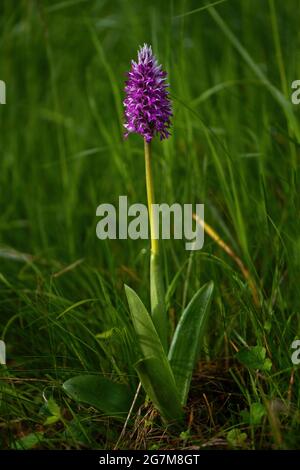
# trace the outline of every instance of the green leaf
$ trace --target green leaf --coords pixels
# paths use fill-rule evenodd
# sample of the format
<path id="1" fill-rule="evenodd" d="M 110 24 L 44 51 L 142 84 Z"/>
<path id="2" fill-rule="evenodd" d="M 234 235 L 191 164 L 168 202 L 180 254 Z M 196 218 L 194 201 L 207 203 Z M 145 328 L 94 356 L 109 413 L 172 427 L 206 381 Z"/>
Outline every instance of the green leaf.
<path id="1" fill-rule="evenodd" d="M 100 333 L 96 334 L 96 338 L 99 339 L 108 339 L 112 337 L 115 333 L 117 329 L 116 328 L 112 328 L 110 329 Z"/>
<path id="2" fill-rule="evenodd" d="M 132 394 L 127 386 L 96 375 L 79 375 L 68 380 L 63 384 L 63 388 L 70 397 L 79 402 L 85 403 L 94 407 L 102 411 L 106 414 L 112 416 L 118 416 L 127 415 L 132 399 Z"/>
<path id="3" fill-rule="evenodd" d="M 251 404 L 249 411 L 248 410 L 244 410 L 241 412 L 241 416 L 243 420 L 243 422 L 248 424 L 255 425 L 259 425 L 262 419 L 265 415 L 266 414 L 266 410 L 262 403 L 258 403 L 260 402 L 256 402 Z"/>
<path id="4" fill-rule="evenodd" d="M 44 423 L 44 425 L 49 425 L 54 424 L 60 420 L 61 418 L 60 408 L 59 406 L 52 397 L 47 400 L 46 406 L 46 410 L 49 414 Z"/>
<path id="5" fill-rule="evenodd" d="M 245 445 L 247 438 L 247 434 L 243 432 L 242 432 L 238 429 L 237 428 L 230 430 L 227 434 L 226 439 L 227 437 L 227 441 L 231 447 L 242 447 Z"/>
<path id="6" fill-rule="evenodd" d="M 135 366 L 142 384 L 147 394 L 155 406 L 160 412 L 166 421 L 179 420 L 182 418 L 182 411 L 177 394 L 177 390 L 175 386 L 174 378 L 170 374 L 165 372 L 159 359 L 154 357 L 140 360 Z"/>
<path id="7" fill-rule="evenodd" d="M 18 450 L 26 450 L 31 449 L 41 442 L 43 438 L 43 434 L 42 432 L 39 432 L 35 433 L 31 433 L 21 438 L 16 441 L 14 447 Z"/>
<path id="8" fill-rule="evenodd" d="M 47 417 L 43 424 L 46 425 L 52 425 L 56 423 L 60 420 L 60 417 L 54 416 L 56 415 L 52 415 Z"/>
<path id="9" fill-rule="evenodd" d="M 151 308 L 152 319 L 164 349 L 167 353 L 168 345 L 168 320 L 165 302 L 165 292 L 162 271 L 160 263 L 160 257 L 157 255 L 151 254 L 150 261 L 150 286 Z"/>
<path id="10" fill-rule="evenodd" d="M 179 391 L 181 404 L 185 405 L 186 403 L 193 371 L 198 357 L 200 345 L 204 335 L 209 313 L 210 302 L 212 295 L 214 286 L 211 281 L 202 287 L 194 296 L 183 312 L 180 319 L 175 332 L 168 355 L 175 379 L 177 387 Z"/>
<path id="11" fill-rule="evenodd" d="M 52 415 L 59 416 L 60 416 L 60 410 L 59 406 L 53 398 L 49 398 L 47 401 L 47 407 L 49 411 Z"/>
<path id="12" fill-rule="evenodd" d="M 272 363 L 270 359 L 266 357 L 266 349 L 261 346 L 253 346 L 253 347 L 241 349 L 236 355 L 236 357 L 242 364 L 251 369 L 263 371 L 270 371 L 272 367 Z"/>
<path id="13" fill-rule="evenodd" d="M 144 305 L 136 293 L 126 285 L 125 290 L 141 354 L 141 360 L 135 365 L 142 384 L 146 392 L 155 405 L 166 420 L 176 420 L 182 418 L 182 409 L 180 403 L 175 381 L 172 371 L 163 347 L 151 318 Z"/>

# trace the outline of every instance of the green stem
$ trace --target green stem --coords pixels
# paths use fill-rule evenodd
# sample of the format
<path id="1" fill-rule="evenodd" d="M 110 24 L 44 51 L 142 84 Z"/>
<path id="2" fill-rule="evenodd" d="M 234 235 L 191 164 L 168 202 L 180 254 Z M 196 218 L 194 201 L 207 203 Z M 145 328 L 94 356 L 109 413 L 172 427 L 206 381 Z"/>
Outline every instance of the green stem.
<path id="1" fill-rule="evenodd" d="M 151 142 L 147 143 L 144 139 L 145 162 L 146 182 L 147 193 L 148 209 L 150 226 L 151 244 L 151 254 L 155 255 L 159 255 L 159 246 L 158 239 L 155 235 L 156 228 L 155 225 L 156 222 L 153 214 L 152 205 L 155 204 L 153 182 L 151 164 Z"/>
<path id="2" fill-rule="evenodd" d="M 150 269 L 150 289 L 151 307 L 152 319 L 162 343 L 163 347 L 167 352 L 168 344 L 168 321 L 165 304 L 165 293 L 159 251 L 159 246 L 157 221 L 153 211 L 153 204 L 155 203 L 154 192 L 151 164 L 151 143 L 149 143 L 144 140 L 145 162 L 146 182 L 149 220 L 150 226 L 151 246 Z"/>

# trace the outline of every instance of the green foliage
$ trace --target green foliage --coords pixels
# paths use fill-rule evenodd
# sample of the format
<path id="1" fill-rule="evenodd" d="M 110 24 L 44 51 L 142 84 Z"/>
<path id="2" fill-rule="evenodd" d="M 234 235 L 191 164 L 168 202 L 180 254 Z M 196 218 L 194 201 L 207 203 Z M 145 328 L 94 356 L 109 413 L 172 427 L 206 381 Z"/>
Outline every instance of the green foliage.
<path id="1" fill-rule="evenodd" d="M 166 420 L 174 420 L 182 418 L 182 412 L 177 388 L 175 382 L 174 376 L 167 357 L 152 320 L 150 316 L 142 302 L 135 292 L 130 287 L 125 286 L 126 293 L 140 351 L 141 359 L 137 362 L 136 367 L 139 377 L 146 392 Z"/>
<path id="2" fill-rule="evenodd" d="M 265 406 L 258 402 L 253 402 L 255 403 L 251 403 L 249 410 L 242 410 L 241 415 L 241 417 L 244 423 L 252 425 L 259 425 L 266 414 L 266 411 Z"/>
<path id="3" fill-rule="evenodd" d="M 162 264 L 160 260 L 160 256 L 151 254 L 150 259 L 150 287 L 151 309 L 151 313 L 153 321 L 160 338 L 165 351 L 167 352 L 168 346 L 168 320 L 165 302 L 165 292 L 163 276 L 163 268 Z"/>
<path id="4" fill-rule="evenodd" d="M 179 403 L 184 406 L 187 399 L 192 375 L 204 334 L 209 312 L 209 307 L 213 289 L 213 283 L 209 283 L 201 288 L 195 295 L 184 311 L 177 326 L 171 345 L 168 357 L 166 355 L 151 318 L 137 294 L 127 286 L 125 286 L 126 293 L 140 349 L 143 357 L 136 365 L 140 379 L 146 392 L 166 420 L 174 420 L 182 418 L 182 411 Z"/>
<path id="5" fill-rule="evenodd" d="M 132 396 L 127 386 L 99 376 L 89 374 L 76 376 L 64 382 L 63 388 L 69 396 L 78 402 L 85 403 L 98 409 L 111 416 L 120 417 L 125 417 L 129 410 Z"/>
<path id="6" fill-rule="evenodd" d="M 209 309 L 211 298 L 213 291 L 213 283 L 211 282 L 199 289 L 183 312 L 181 316 L 173 337 L 168 356 L 174 375 L 177 387 L 179 391 L 181 404 L 185 406 L 187 399 L 192 375 L 199 353 L 199 348 L 201 347 L 209 315 Z"/>
<path id="7" fill-rule="evenodd" d="M 245 447 L 246 442 L 247 438 L 247 434 L 239 429 L 238 428 L 234 428 L 227 433 L 226 438 L 229 445 L 234 448 Z"/>
<path id="8" fill-rule="evenodd" d="M 7 365 L 0 368 L 0 448 L 15 448 L 15 442 L 42 427 L 47 417 L 38 412 L 44 404 L 44 392 L 55 390 L 55 399 L 64 420 L 44 428 L 49 437 L 36 445 L 47 449 L 66 448 L 113 448 L 124 425 L 88 404 L 78 404 L 61 391 L 61 384 L 72 376 L 90 374 L 127 380 L 130 391 L 137 389 L 135 337 L 123 287 L 124 283 L 132 286 L 149 309 L 149 253 L 147 240 L 98 240 L 95 234 L 96 208 L 101 202 L 116 203 L 119 195 L 128 194 L 130 203 L 146 202 L 142 141 L 136 135 L 123 141 L 123 86 L 128 65 L 139 44 L 149 42 L 168 72 L 174 109 L 172 136 L 167 142 L 153 141 L 156 202 L 205 202 L 205 219 L 236 252 L 256 282 L 261 305 L 253 305 L 247 282 L 232 259 L 206 235 L 203 251 L 188 253 L 180 240 L 162 240 L 163 270 L 171 337 L 181 312 L 198 289 L 212 278 L 215 286 L 213 315 L 209 319 L 205 341 L 204 374 L 195 378 L 187 415 L 191 420 L 192 446 L 215 442 L 214 448 L 226 445 L 219 437 L 234 427 L 247 426 L 246 448 L 278 448 L 277 428 L 286 447 L 299 450 L 300 377 L 291 364 L 291 343 L 300 333 L 300 283 L 299 106 L 291 105 L 291 82 L 300 78 L 299 41 L 299 18 L 293 1 L 229 0 L 208 8 L 210 2 L 155 0 L 24 1 L 0 0 L 0 77 L 7 85 L 7 105 L 0 105 L 1 146 L 0 151 L 0 298 L 1 314 L 0 337 L 7 345 Z M 277 403 L 289 397 L 288 412 L 273 411 L 274 423 L 270 426 L 270 411 L 258 425 L 245 424 L 239 412 L 255 403 Z M 256 358 L 249 374 L 230 359 L 248 343 L 266 349 L 265 357 Z M 146 440 L 162 448 L 183 447 L 173 434 L 168 441 L 165 429 L 154 428 Z M 137 432 L 132 439 L 124 437 L 123 447 L 143 447 L 143 432 Z M 205 413 L 203 392 L 211 405 L 213 422 Z M 130 437 L 138 403 L 127 428 Z M 224 365 L 228 359 L 230 374 Z M 81 432 L 73 432 L 73 423 Z"/>
<path id="9" fill-rule="evenodd" d="M 253 347 L 241 349 L 236 355 L 236 358 L 244 365 L 250 369 L 258 370 L 263 371 L 270 371 L 272 367 L 272 363 L 270 359 L 266 357 L 266 349 L 261 346 L 253 346 Z"/>
<path id="10" fill-rule="evenodd" d="M 46 425 L 51 425 L 61 420 L 61 414 L 59 405 L 55 401 L 52 397 L 47 400 L 46 407 L 46 411 L 47 411 L 49 415 L 46 419 L 44 423 Z"/>
<path id="11" fill-rule="evenodd" d="M 35 432 L 37 433 L 32 433 L 28 434 L 17 440 L 16 441 L 13 447 L 14 449 L 19 450 L 29 450 L 42 443 L 43 439 L 43 433 L 41 432 Z"/>

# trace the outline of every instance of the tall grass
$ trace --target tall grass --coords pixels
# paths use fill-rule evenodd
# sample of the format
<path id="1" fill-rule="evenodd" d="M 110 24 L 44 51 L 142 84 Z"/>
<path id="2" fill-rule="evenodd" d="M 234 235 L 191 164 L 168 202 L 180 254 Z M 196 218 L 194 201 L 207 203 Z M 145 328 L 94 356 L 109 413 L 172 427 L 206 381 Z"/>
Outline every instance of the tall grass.
<path id="1" fill-rule="evenodd" d="M 24 434 L 40 432 L 41 447 L 112 447 L 119 437 L 119 424 L 70 401 L 61 391 L 61 382 L 76 372 L 100 373 L 127 382 L 134 391 L 138 381 L 133 368 L 132 331 L 122 285 L 129 282 L 149 307 L 147 294 L 149 254 L 147 242 L 126 240 L 101 241 L 96 238 L 96 207 L 103 202 L 117 203 L 119 195 L 128 195 L 130 203 L 145 202 L 143 149 L 138 135 L 124 142 L 122 135 L 122 107 L 124 75 L 139 44 L 150 42 L 161 61 L 168 67 L 174 110 L 172 139 L 152 147 L 157 200 L 169 203 L 205 202 L 205 218 L 243 261 L 258 286 L 261 306 L 254 306 L 248 286 L 234 262 L 207 236 L 203 250 L 190 255 L 180 241 L 163 241 L 166 282 L 172 286 L 169 299 L 171 324 L 176 322 L 188 298 L 204 282 L 213 278 L 217 290 L 210 329 L 202 357 L 207 363 L 228 361 L 244 346 L 264 345 L 273 365 L 268 375 L 242 370 L 234 362 L 224 411 L 214 406 L 214 394 L 210 400 L 214 423 L 204 435 L 193 431 L 191 439 L 197 446 L 227 436 L 232 427 L 247 432 L 247 447 L 299 447 L 299 377 L 290 360 L 292 340 L 300 334 L 298 282 L 300 271 L 298 168 L 299 152 L 299 109 L 290 102 L 290 83 L 300 77 L 298 14 L 295 1 L 229 0 L 212 6 L 190 0 L 164 1 L 54 1 L 2 0 L 0 8 L 0 79 L 7 83 L 7 104 L 0 106 L 1 145 L 0 198 L 0 267 L 1 337 L 7 342 L 8 366 L 1 366 L 0 445 L 15 448 Z M 267 413 L 259 425 L 245 423 L 240 412 L 258 401 L 264 405 Z M 42 425 L 50 396 L 58 403 L 62 414 L 60 422 L 48 427 Z M 207 415 L 204 398 L 199 405 Z M 213 381 L 221 382 L 217 372 Z M 230 392 L 239 396 L 232 401 Z"/>

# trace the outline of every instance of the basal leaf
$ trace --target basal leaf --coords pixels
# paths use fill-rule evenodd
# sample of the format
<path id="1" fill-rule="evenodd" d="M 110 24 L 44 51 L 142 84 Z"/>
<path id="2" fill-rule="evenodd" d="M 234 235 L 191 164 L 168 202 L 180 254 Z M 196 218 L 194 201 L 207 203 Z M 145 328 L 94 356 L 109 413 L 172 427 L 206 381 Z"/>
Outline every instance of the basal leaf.
<path id="1" fill-rule="evenodd" d="M 177 394 L 177 388 L 174 392 L 174 378 L 168 374 L 165 374 L 164 367 L 158 358 L 154 357 L 140 360 L 135 366 L 142 384 L 145 391 L 161 414 L 167 421 L 178 420 L 182 419 L 182 409 L 181 409 Z"/>
<path id="2" fill-rule="evenodd" d="M 183 312 L 180 319 L 175 332 L 168 355 L 180 396 L 180 400 L 182 405 L 186 404 L 188 394 L 193 371 L 198 357 L 199 349 L 205 330 L 209 313 L 210 302 L 214 287 L 212 281 L 202 287 L 194 296 Z"/>
<path id="3" fill-rule="evenodd" d="M 146 392 L 155 405 L 166 420 L 175 420 L 182 416 L 182 410 L 179 399 L 178 392 L 173 374 L 165 352 L 151 317 L 145 307 L 143 303 L 135 292 L 127 286 L 125 286 L 126 293 L 136 335 L 141 354 L 141 358 L 136 367 L 140 379 L 144 387 Z"/>
<path id="4" fill-rule="evenodd" d="M 79 402 L 85 403 L 94 407 L 104 412 L 105 414 L 113 416 L 126 416 L 130 407 L 132 400 L 132 394 L 127 386 L 96 375 L 78 375 L 64 382 L 63 388 L 71 398 Z"/>

